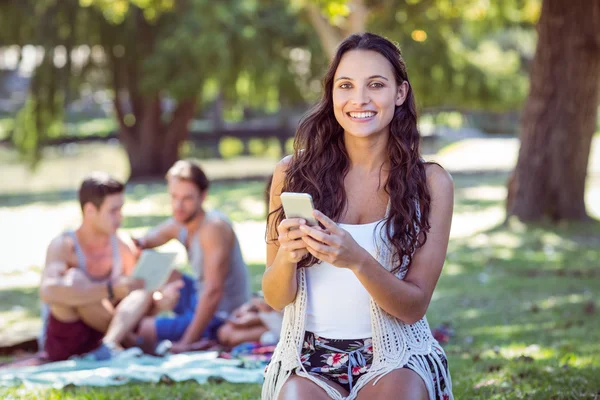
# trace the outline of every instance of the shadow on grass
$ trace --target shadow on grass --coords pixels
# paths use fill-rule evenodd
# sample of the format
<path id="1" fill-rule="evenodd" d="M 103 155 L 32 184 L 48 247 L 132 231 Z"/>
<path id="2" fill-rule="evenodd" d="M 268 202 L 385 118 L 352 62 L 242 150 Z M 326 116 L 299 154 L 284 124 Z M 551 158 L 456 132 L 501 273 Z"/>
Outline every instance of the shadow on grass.
<path id="1" fill-rule="evenodd" d="M 58 191 L 52 191 L 37 193 L 24 193 L 4 194 L 0 194 L 0 207 L 18 207 L 35 204 L 40 204 L 38 203 L 53 205 L 69 201 L 77 200 L 77 192 L 72 190 L 60 190 Z"/>
<path id="2" fill-rule="evenodd" d="M 24 316 L 32 318 L 37 318 L 40 314 L 40 302 L 37 287 L 29 288 L 12 288 L 0 289 L 0 314 L 15 311 L 24 312 Z"/>
<path id="3" fill-rule="evenodd" d="M 170 215 L 138 215 L 134 216 L 126 216 L 123 221 L 121 227 L 123 229 L 132 229 L 145 227 L 147 228 L 151 228 L 156 226 L 170 218 Z"/>
<path id="4" fill-rule="evenodd" d="M 211 183 L 208 199 L 213 202 L 215 207 L 227 207 L 231 204 L 236 203 L 245 198 L 251 198 L 261 201 L 266 201 L 265 195 L 266 179 L 262 178 L 248 180 L 216 181 Z M 4 194 L 0 194 L 0 207 L 11 207 L 24 206 L 39 203 L 51 204 L 52 205 L 68 201 L 77 201 L 78 197 L 78 190 L 57 190 L 55 191 L 39 192 L 33 193 L 29 192 Z M 161 195 L 168 196 L 168 191 L 167 186 L 163 179 L 141 183 L 137 183 L 127 184 L 125 193 L 127 200 L 140 201 L 156 195 Z"/>
<path id="5" fill-rule="evenodd" d="M 454 211 L 457 213 L 463 213 L 477 211 L 484 211 L 489 208 L 498 206 L 503 205 L 503 201 L 499 200 L 475 199 L 468 199 L 462 198 L 460 202 L 455 205 Z"/>
<path id="6" fill-rule="evenodd" d="M 482 172 L 456 172 L 452 173 L 455 189 L 459 190 L 467 188 L 485 186 L 493 186 L 506 187 L 507 180 L 510 174 L 506 171 L 486 171 Z"/>
<path id="7" fill-rule="evenodd" d="M 47 399 L 60 400 L 83 399 L 107 400 L 154 399 L 158 400 L 167 399 L 209 399 L 213 400 L 246 399 L 260 399 L 261 384 L 250 384 L 223 382 L 215 382 L 211 379 L 207 382 L 200 385 L 194 381 L 181 382 L 177 383 L 165 378 L 164 383 L 131 383 L 116 387 L 97 388 L 93 387 L 77 387 L 71 386 L 61 389 L 30 389 L 25 391 L 21 388 L 0 388 L 0 399 L 38 400 Z"/>
<path id="8" fill-rule="evenodd" d="M 571 224 L 563 226 L 539 225 L 527 226 L 511 221 L 508 226 L 498 226 L 469 238 L 451 241 L 446 266 L 435 292 L 428 315 L 433 328 L 441 322 L 449 322 L 456 334 L 445 347 L 449 356 L 456 398 L 483 399 L 511 399 L 515 398 L 542 399 L 592 398 L 600 392 L 600 384 L 597 379 L 600 368 L 600 325 L 598 296 L 600 289 L 600 224 Z"/>

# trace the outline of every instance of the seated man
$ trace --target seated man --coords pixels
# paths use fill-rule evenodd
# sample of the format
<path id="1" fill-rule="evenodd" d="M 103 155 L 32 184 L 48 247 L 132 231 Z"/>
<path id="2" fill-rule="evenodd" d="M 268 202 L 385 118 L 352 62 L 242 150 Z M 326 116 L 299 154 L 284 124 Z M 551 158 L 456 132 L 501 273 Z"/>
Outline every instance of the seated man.
<path id="1" fill-rule="evenodd" d="M 145 237 L 134 240 L 140 249 L 157 247 L 173 239 L 180 240 L 187 250 L 189 262 L 195 277 L 183 276 L 184 286 L 180 291 L 178 302 L 174 307 L 175 317 L 147 317 L 142 320 L 138 333 L 144 344 L 144 349 L 153 350 L 158 342 L 165 340 L 173 342 L 171 352 L 182 352 L 190 350 L 193 343 L 203 338 L 216 339 L 216 333 L 229 314 L 249 299 L 249 286 L 247 268 L 243 260 L 237 238 L 228 219 L 217 211 L 204 211 L 203 204 L 208 191 L 209 181 L 199 166 L 189 160 L 180 160 L 173 165 L 166 175 L 171 202 L 173 217 L 149 232 Z"/>
<path id="2" fill-rule="evenodd" d="M 42 335 L 41 344 L 51 361 L 64 360 L 72 356 L 87 353 L 99 347 L 112 321 L 111 333 L 104 339 L 111 343 L 120 343 L 133 328 L 150 306 L 151 297 L 142 290 L 134 291 L 143 287 L 143 281 L 128 277 L 135 263 L 133 252 L 116 234 L 122 219 L 121 209 L 124 201 L 124 185 L 105 173 L 94 173 L 84 180 L 79 191 L 79 199 L 82 211 L 82 222 L 79 228 L 59 235 L 49 245 L 39 291 L 45 313 L 44 329 Z"/>

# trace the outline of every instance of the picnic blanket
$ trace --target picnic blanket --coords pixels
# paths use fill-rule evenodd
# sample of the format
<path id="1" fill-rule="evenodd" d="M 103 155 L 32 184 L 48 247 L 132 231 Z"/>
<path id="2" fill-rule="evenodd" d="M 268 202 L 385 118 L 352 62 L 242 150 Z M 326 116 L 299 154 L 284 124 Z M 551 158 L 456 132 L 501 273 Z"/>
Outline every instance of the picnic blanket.
<path id="1" fill-rule="evenodd" d="M 158 382 L 162 380 L 183 381 L 193 380 L 199 383 L 204 383 L 210 378 L 223 379 L 230 382 L 239 383 L 262 383 L 264 375 L 264 363 L 259 363 L 252 365 L 239 358 L 219 358 L 219 352 L 213 351 L 186 353 L 161 357 L 155 357 L 143 354 L 140 349 L 134 348 L 122 352 L 116 357 L 107 361 L 93 361 L 77 359 L 19 368 L 0 369 L 0 386 L 11 386 L 23 384 L 27 387 L 50 387 L 59 389 L 68 385 L 85 386 L 106 386 L 121 385 L 131 382 Z"/>

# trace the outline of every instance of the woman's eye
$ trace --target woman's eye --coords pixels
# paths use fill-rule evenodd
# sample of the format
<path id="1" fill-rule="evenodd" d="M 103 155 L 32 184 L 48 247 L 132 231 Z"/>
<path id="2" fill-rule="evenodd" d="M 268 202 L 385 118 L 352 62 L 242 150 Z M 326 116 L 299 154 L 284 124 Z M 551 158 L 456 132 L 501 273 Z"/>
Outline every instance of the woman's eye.
<path id="1" fill-rule="evenodd" d="M 385 86 L 382 83 L 378 82 L 372 82 L 370 86 L 374 88 L 381 88 Z"/>
<path id="2" fill-rule="evenodd" d="M 344 83 L 339 86 L 342 89 L 350 89 L 352 87 L 351 84 L 347 83 Z"/>

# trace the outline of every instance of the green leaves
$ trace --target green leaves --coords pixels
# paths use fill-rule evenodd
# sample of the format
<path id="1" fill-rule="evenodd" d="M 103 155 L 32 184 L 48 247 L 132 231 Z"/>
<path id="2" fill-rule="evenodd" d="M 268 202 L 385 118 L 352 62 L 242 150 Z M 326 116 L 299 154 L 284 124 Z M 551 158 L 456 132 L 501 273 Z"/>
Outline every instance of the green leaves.
<path id="1" fill-rule="evenodd" d="M 526 62 L 533 56 L 534 46 L 526 45 L 535 41 L 534 23 L 537 19 L 541 0 L 505 0 L 494 2 L 478 0 L 401 0 L 389 2 L 385 7 L 372 8 L 369 20 L 369 29 L 398 42 L 406 60 L 410 79 L 420 105 L 426 107 L 481 108 L 500 111 L 517 109 L 524 100 L 528 86 Z"/>

